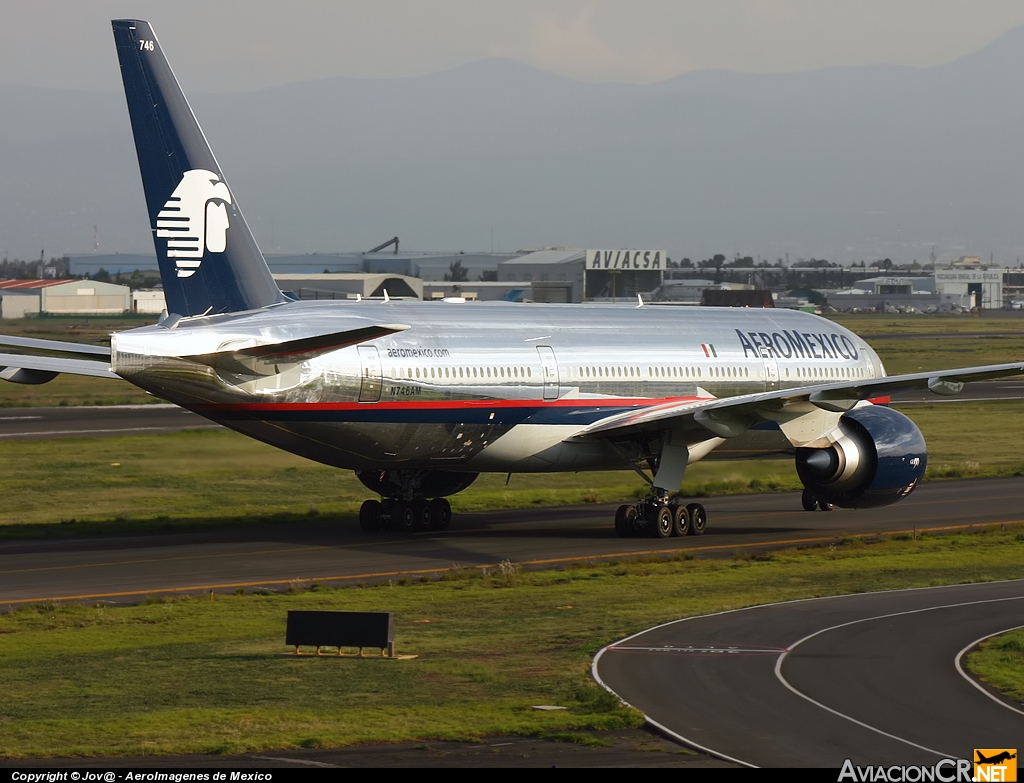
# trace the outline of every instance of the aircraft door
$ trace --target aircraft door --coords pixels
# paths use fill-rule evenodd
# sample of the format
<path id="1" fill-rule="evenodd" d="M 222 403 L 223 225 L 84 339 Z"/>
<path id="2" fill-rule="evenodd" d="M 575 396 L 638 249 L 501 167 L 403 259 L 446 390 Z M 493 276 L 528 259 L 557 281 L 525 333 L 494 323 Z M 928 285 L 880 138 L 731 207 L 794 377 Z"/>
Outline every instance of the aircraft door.
<path id="1" fill-rule="evenodd" d="M 542 363 L 543 395 L 543 400 L 554 400 L 558 398 L 559 388 L 559 378 L 557 361 L 552 348 L 548 346 L 536 346 Z"/>
<path id="2" fill-rule="evenodd" d="M 765 391 L 771 391 L 779 389 L 779 373 L 777 361 L 773 351 L 767 347 L 760 347 L 760 353 L 764 364 L 765 372 Z"/>
<path id="3" fill-rule="evenodd" d="M 358 352 L 361 368 L 361 376 L 359 402 L 376 402 L 380 400 L 382 384 L 382 374 L 380 358 L 377 348 L 373 346 L 358 346 Z"/>

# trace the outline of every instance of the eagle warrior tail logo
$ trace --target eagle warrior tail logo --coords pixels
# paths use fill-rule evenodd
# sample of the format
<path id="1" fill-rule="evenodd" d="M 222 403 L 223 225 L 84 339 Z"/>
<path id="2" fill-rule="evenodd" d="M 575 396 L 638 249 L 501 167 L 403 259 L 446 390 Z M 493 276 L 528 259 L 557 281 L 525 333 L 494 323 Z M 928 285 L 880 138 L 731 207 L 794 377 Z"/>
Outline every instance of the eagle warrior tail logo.
<path id="1" fill-rule="evenodd" d="M 226 237 L 229 221 L 226 205 L 232 203 L 231 195 L 226 185 L 216 173 L 202 169 L 193 169 L 185 172 L 180 182 L 157 216 L 157 237 L 167 239 L 167 258 L 174 258 L 178 277 L 185 278 L 192 276 L 199 269 L 206 252 L 221 253 L 225 251 L 227 241 Z"/>

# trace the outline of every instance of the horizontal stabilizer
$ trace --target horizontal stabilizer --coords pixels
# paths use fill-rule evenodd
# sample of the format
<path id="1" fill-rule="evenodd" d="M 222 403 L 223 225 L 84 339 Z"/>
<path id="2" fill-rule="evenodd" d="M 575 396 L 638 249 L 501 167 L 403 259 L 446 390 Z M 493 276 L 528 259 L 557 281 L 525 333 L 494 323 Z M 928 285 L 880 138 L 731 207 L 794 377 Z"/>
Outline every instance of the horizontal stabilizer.
<path id="1" fill-rule="evenodd" d="M 214 353 L 189 356 L 184 358 L 231 371 L 254 370 L 256 364 L 279 364 L 298 363 L 332 351 L 409 329 L 407 324 L 385 324 L 368 326 L 345 331 L 296 339 L 288 341 Z"/>
<path id="2" fill-rule="evenodd" d="M 73 354 L 84 356 L 94 356 L 109 359 L 111 352 L 110 348 L 106 346 L 97 346 L 71 342 L 0 335 L 0 345 Z"/>
<path id="3" fill-rule="evenodd" d="M 109 363 L 89 360 L 34 356 L 15 354 L 0 354 L 0 379 L 18 383 L 39 383 L 49 381 L 58 374 L 64 373 L 114 379 L 120 377 L 109 369 Z"/>

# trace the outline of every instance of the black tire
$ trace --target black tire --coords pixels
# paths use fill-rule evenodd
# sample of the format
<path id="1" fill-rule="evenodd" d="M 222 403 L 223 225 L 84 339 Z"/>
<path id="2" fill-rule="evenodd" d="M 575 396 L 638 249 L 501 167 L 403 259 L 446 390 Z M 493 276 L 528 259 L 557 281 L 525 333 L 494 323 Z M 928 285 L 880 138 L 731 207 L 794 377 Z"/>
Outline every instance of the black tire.
<path id="1" fill-rule="evenodd" d="M 672 535 L 678 537 L 684 537 L 689 533 L 690 527 L 690 521 L 687 507 L 681 504 L 675 504 L 670 506 L 673 513 L 673 520 L 674 522 Z"/>
<path id="2" fill-rule="evenodd" d="M 707 514 L 705 508 L 700 503 L 691 503 L 686 508 L 686 512 L 689 519 L 689 526 L 690 534 L 696 536 L 702 535 L 705 532 L 707 524 Z"/>
<path id="3" fill-rule="evenodd" d="M 430 529 L 433 515 L 429 502 L 425 499 L 419 498 L 410 503 L 414 519 L 414 528 L 418 530 L 425 530 Z"/>
<path id="4" fill-rule="evenodd" d="M 369 532 L 379 530 L 381 526 L 380 515 L 380 501 L 370 499 L 364 502 L 361 506 L 359 513 L 359 523 L 361 530 Z"/>
<path id="5" fill-rule="evenodd" d="M 822 500 L 817 500 L 817 509 L 820 511 L 832 511 L 834 507 L 832 503 Z"/>
<path id="6" fill-rule="evenodd" d="M 417 521 L 413 504 L 399 501 L 396 505 L 396 511 L 395 515 L 398 523 L 398 527 L 402 532 L 409 533 L 416 529 L 416 523 Z"/>
<path id="7" fill-rule="evenodd" d="M 429 502 L 431 519 L 430 522 L 431 529 L 439 531 L 447 529 L 450 524 L 452 516 L 451 506 L 447 499 L 442 497 L 433 499 Z"/>
<path id="8" fill-rule="evenodd" d="M 813 511 L 817 510 L 817 501 L 812 492 L 807 488 L 805 488 L 802 493 L 801 500 L 802 506 L 804 511 Z"/>
<path id="9" fill-rule="evenodd" d="M 634 536 L 635 532 L 632 521 L 628 516 L 628 512 L 634 507 L 627 505 L 621 505 L 616 511 L 614 525 L 615 531 L 618 537 L 622 538 L 626 538 Z"/>
<path id="10" fill-rule="evenodd" d="M 631 505 L 627 507 L 626 518 L 627 528 L 630 532 L 630 536 L 639 537 L 643 535 L 646 529 L 646 521 L 641 515 L 636 506 Z"/>
<path id="11" fill-rule="evenodd" d="M 672 535 L 674 527 L 674 515 L 672 510 L 668 505 L 664 505 L 657 508 L 653 515 L 654 517 L 653 532 L 652 530 L 653 537 L 660 539 L 668 538 Z"/>

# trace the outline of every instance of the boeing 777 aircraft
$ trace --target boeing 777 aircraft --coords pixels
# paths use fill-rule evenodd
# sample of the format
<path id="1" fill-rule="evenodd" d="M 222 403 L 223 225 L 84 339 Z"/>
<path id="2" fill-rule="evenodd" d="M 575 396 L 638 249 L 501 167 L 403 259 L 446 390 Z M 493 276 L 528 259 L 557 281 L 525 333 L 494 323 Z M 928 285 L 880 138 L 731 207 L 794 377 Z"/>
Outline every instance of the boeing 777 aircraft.
<path id="1" fill-rule="evenodd" d="M 452 514 L 446 497 L 467 488 L 482 471 L 506 473 L 635 469 L 651 484 L 647 498 L 618 508 L 614 527 L 620 536 L 701 534 L 708 522 L 703 506 L 676 497 L 687 465 L 705 458 L 794 454 L 807 508 L 868 508 L 894 503 L 910 494 L 926 470 L 926 447 L 921 432 L 905 415 L 870 402 L 897 389 L 926 388 L 938 394 L 955 394 L 969 381 L 1023 373 L 1024 362 L 888 377 L 876 353 L 857 335 L 820 317 L 789 310 L 676 308 L 641 305 L 294 301 L 279 290 L 148 22 L 119 19 L 112 24 L 168 310 L 157 324 L 112 334 L 110 348 L 0 336 L 2 345 L 70 354 L 78 358 L 1 354 L 0 379 L 21 383 L 45 383 L 61 372 L 123 379 L 257 440 L 325 464 L 351 470 L 380 498 L 365 501 L 359 519 L 362 528 L 445 529 Z"/>

